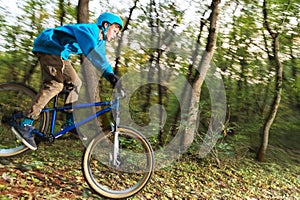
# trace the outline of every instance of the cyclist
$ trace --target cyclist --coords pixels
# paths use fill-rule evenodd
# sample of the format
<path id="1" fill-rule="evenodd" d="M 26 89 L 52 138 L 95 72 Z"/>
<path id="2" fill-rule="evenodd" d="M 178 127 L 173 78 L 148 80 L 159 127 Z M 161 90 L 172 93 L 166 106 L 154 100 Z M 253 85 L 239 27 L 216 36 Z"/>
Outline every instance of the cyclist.
<path id="1" fill-rule="evenodd" d="M 117 83 L 119 79 L 114 73 L 112 68 L 106 58 L 106 42 L 109 42 L 115 39 L 123 26 L 121 18 L 116 14 L 108 12 L 103 12 L 97 19 L 96 23 L 86 24 L 72 24 L 43 30 L 34 41 L 33 51 L 37 56 L 41 66 L 43 85 L 25 116 L 27 116 L 18 125 L 12 128 L 14 133 L 21 139 L 23 143 L 31 149 L 36 151 L 37 147 L 33 136 L 35 129 L 33 126 L 34 120 L 37 119 L 41 111 L 52 98 L 60 92 L 62 91 L 64 84 L 69 84 L 73 85 L 73 90 L 71 90 L 66 100 L 65 104 L 72 104 L 78 100 L 78 96 L 82 83 L 78 76 L 69 59 L 70 55 L 75 54 L 83 54 L 102 74 L 113 86 L 121 87 L 121 84 Z M 73 124 L 74 120 L 72 112 L 66 113 L 66 121 L 67 125 Z"/>

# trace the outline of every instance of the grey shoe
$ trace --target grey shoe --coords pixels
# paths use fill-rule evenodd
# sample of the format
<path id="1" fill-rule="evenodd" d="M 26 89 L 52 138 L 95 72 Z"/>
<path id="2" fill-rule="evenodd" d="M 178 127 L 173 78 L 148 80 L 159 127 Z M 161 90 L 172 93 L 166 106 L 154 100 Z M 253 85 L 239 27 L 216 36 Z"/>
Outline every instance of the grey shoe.
<path id="1" fill-rule="evenodd" d="M 13 132 L 26 146 L 32 150 L 36 150 L 37 149 L 37 145 L 36 144 L 33 135 L 32 137 L 32 133 L 35 129 L 34 127 L 30 125 L 27 125 L 23 127 L 17 126 L 12 126 L 12 128 L 11 128 Z"/>

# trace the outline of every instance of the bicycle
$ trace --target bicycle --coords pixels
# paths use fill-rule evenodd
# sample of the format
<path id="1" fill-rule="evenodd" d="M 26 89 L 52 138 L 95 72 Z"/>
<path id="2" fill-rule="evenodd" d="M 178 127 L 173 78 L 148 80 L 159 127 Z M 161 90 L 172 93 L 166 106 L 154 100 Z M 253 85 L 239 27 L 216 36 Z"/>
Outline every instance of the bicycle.
<path id="1" fill-rule="evenodd" d="M 83 153 L 82 166 L 83 175 L 90 188 L 103 197 L 115 199 L 126 198 L 134 195 L 143 189 L 150 179 L 154 170 L 154 157 L 152 147 L 145 137 L 135 129 L 128 127 L 119 125 L 120 120 L 119 109 L 121 94 L 116 93 L 114 100 L 81 104 L 76 104 L 72 106 L 58 106 L 58 98 L 59 94 L 53 98 L 53 106 L 48 106 L 43 109 L 39 118 L 34 125 L 38 132 L 35 136 L 37 144 L 45 141 L 52 143 L 58 138 L 71 130 L 88 122 L 107 112 L 112 112 L 115 116 L 115 120 L 107 131 L 96 134 L 88 141 Z M 30 149 L 22 143 L 12 132 L 12 127 L 24 117 L 22 113 L 35 96 L 36 92 L 31 88 L 25 85 L 16 83 L 0 83 L 0 147 L 0 158 L 11 157 L 27 152 Z M 57 112 L 64 111 L 68 109 L 78 109 L 96 107 L 105 107 L 93 114 L 60 131 L 54 132 Z"/>

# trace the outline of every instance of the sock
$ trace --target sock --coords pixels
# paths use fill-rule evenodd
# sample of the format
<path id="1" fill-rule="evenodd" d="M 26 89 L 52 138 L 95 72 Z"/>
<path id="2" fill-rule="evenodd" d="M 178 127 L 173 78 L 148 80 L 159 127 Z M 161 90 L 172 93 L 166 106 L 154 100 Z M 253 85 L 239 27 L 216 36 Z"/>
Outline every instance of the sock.
<path id="1" fill-rule="evenodd" d="M 69 126 L 73 124 L 74 124 L 74 117 L 72 112 L 66 112 L 66 124 Z"/>
<path id="2" fill-rule="evenodd" d="M 34 121 L 33 119 L 29 118 L 27 118 L 27 117 L 23 119 L 20 123 L 21 127 L 24 127 L 28 125 L 32 126 Z"/>

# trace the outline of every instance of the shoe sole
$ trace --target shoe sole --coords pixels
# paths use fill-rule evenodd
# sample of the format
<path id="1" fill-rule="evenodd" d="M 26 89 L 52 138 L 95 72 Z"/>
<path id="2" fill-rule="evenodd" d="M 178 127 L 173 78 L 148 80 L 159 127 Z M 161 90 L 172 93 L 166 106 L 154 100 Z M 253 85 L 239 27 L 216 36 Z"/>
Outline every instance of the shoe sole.
<path id="1" fill-rule="evenodd" d="M 36 147 L 35 147 L 29 144 L 20 134 L 15 128 L 16 127 L 11 127 L 12 132 L 21 140 L 23 144 L 27 146 L 28 148 L 32 150 L 36 150 L 38 148 Z"/>

